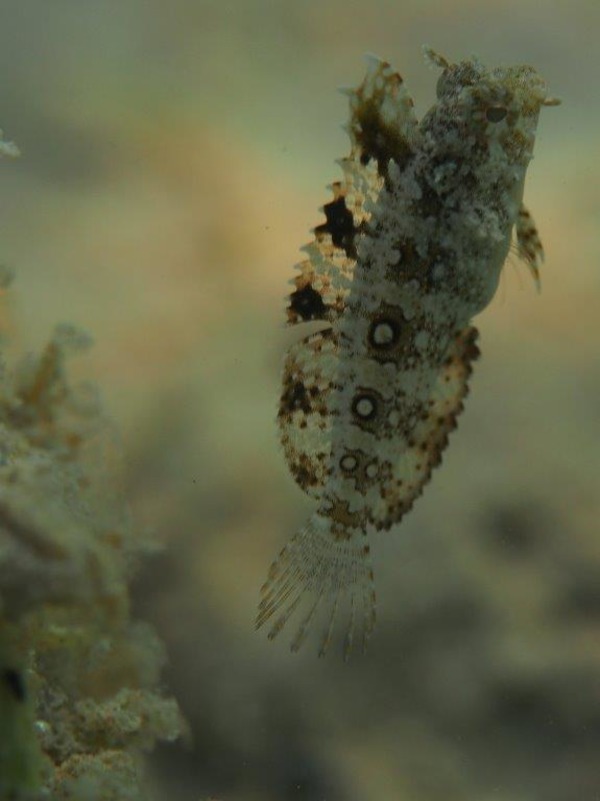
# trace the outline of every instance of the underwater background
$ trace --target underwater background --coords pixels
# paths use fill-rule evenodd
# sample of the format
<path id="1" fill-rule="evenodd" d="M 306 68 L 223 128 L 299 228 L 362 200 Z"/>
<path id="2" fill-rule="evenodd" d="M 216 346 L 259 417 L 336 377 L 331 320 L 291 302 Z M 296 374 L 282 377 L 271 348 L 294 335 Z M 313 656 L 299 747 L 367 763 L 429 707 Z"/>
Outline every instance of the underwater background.
<path id="1" fill-rule="evenodd" d="M 598 34 L 600 6 L 591 0 L 452 2 L 371 0 L 201 1 L 4 0 L 0 7 L 0 126 L 22 151 L 20 160 L 0 164 L 0 260 L 16 273 L 7 326 L 19 352 L 39 348 L 57 321 L 71 322 L 93 334 L 95 347 L 71 366 L 76 375 L 97 382 L 126 454 L 124 486 L 138 529 L 165 546 L 141 562 L 133 588 L 135 616 L 153 624 L 168 651 L 162 685 L 177 698 L 190 732 L 181 742 L 158 746 L 148 761 L 159 799 L 257 801 L 592 801 L 600 797 L 600 302 Z M 430 486 L 402 524 L 372 543 L 378 586 L 378 623 L 367 654 L 344 664 L 337 652 L 317 660 L 313 640 L 293 656 L 285 633 L 272 644 L 254 630 L 255 611 L 267 564 L 313 509 L 287 473 L 275 426 L 281 360 L 294 335 L 283 328 L 285 294 L 300 252 L 330 195 L 325 186 L 342 175 L 334 160 L 348 153 L 346 99 L 335 89 L 361 82 L 366 51 L 388 60 L 402 73 L 420 116 L 433 101 L 437 75 L 422 58 L 421 44 L 428 44 L 454 62 L 475 53 L 486 65 L 530 63 L 564 105 L 543 110 L 525 192 L 546 252 L 539 297 L 524 265 L 509 257 L 494 303 L 477 319 L 482 356 L 476 364 L 466 408 Z"/>

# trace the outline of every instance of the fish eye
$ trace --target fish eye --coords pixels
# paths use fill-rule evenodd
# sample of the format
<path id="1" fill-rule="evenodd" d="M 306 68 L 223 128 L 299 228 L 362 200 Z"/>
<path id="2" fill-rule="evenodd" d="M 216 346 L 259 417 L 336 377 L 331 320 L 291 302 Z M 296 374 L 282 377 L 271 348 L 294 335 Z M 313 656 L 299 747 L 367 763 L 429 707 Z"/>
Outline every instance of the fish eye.
<path id="1" fill-rule="evenodd" d="M 495 106 L 491 106 L 486 109 L 486 117 L 489 122 L 496 123 L 502 121 L 506 117 L 507 113 L 507 108 L 503 106 L 497 105 Z"/>

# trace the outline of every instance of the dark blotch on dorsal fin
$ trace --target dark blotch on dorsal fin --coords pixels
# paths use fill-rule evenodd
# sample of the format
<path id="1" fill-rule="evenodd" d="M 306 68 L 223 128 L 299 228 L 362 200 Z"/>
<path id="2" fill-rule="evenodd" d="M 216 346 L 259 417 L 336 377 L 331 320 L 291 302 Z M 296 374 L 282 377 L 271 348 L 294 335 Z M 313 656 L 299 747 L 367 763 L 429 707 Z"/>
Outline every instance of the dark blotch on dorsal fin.
<path id="1" fill-rule="evenodd" d="M 314 289 L 310 284 L 305 284 L 304 286 L 295 290 L 290 296 L 290 300 L 289 311 L 298 316 L 304 321 L 327 319 L 327 308 L 319 292 Z"/>
<path id="2" fill-rule="evenodd" d="M 356 259 L 357 255 L 355 241 L 357 230 L 354 225 L 354 221 L 352 213 L 347 209 L 344 196 L 340 195 L 332 201 L 324 206 L 324 210 L 326 217 L 326 222 L 314 228 L 314 232 L 317 238 L 321 235 L 330 233 L 334 246 L 343 249 L 346 254 L 349 258 Z"/>

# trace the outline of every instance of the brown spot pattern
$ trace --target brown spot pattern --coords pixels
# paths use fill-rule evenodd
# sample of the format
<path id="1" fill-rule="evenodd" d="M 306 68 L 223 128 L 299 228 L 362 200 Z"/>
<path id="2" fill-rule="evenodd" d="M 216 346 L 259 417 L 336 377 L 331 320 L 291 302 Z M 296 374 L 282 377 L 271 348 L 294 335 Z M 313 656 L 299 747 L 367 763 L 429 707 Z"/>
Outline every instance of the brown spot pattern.
<path id="1" fill-rule="evenodd" d="M 388 529 L 397 522 L 409 511 L 429 480 L 433 469 L 440 464 L 443 452 L 447 445 L 450 432 L 457 427 L 457 417 L 463 409 L 463 401 L 468 391 L 468 379 L 472 371 L 472 363 L 480 354 L 476 344 L 477 330 L 472 326 L 457 334 L 450 348 L 450 352 L 443 366 L 434 389 L 427 414 L 422 410 L 412 431 L 407 458 L 416 453 L 420 454 L 414 465 L 415 474 L 411 482 L 390 477 L 382 485 L 381 493 L 387 508 L 385 514 L 376 516 L 371 512 L 369 520 L 377 529 Z"/>

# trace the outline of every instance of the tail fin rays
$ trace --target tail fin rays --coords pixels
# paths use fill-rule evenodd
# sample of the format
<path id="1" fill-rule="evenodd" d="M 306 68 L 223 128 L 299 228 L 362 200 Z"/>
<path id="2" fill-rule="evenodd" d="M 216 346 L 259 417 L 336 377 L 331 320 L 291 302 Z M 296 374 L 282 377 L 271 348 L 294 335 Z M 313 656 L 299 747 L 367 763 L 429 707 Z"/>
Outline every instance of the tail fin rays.
<path id="1" fill-rule="evenodd" d="M 267 580 L 261 589 L 261 597 L 255 627 L 260 628 L 276 616 L 268 632 L 268 639 L 274 639 L 286 625 L 289 619 L 301 605 L 308 604 L 291 642 L 292 651 L 298 651 L 322 614 L 326 615 L 325 629 L 320 640 L 319 655 L 324 656 L 334 638 L 335 621 L 339 613 L 349 606 L 349 618 L 345 629 L 343 650 L 344 658 L 348 658 L 353 648 L 358 627 L 362 630 L 362 650 L 364 651 L 375 622 L 375 596 L 373 575 L 364 533 L 359 530 L 351 530 L 349 539 L 336 538 L 331 531 L 331 520 L 317 513 L 312 517 L 307 526 L 299 531 L 282 550 L 269 570 Z"/>

